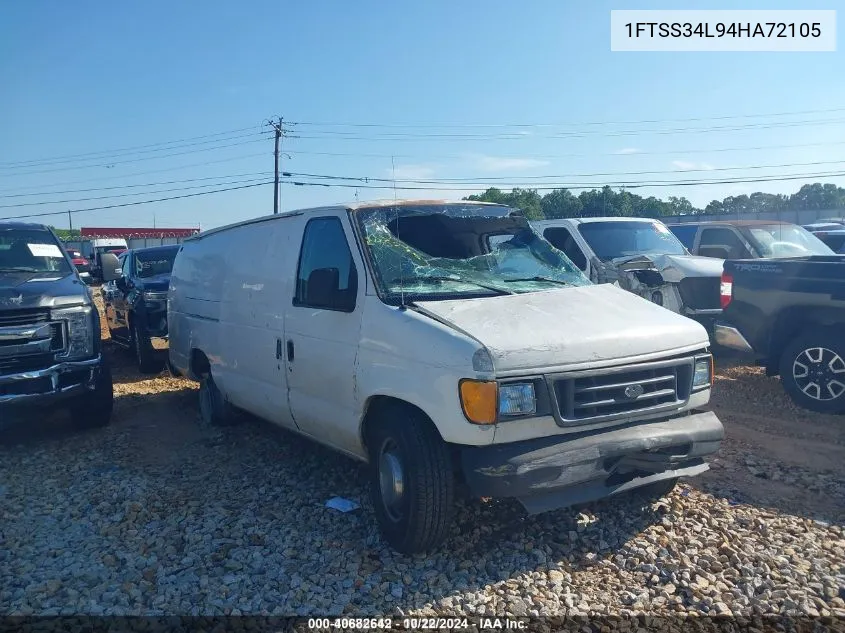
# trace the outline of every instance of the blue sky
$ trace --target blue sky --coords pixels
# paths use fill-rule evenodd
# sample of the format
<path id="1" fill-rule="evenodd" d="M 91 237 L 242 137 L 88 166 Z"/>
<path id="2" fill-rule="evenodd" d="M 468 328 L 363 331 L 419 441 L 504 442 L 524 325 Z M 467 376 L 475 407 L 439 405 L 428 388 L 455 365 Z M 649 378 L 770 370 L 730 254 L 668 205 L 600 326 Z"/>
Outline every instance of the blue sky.
<path id="1" fill-rule="evenodd" d="M 190 3 L 155 0 L 133 3 L 33 1 L 0 3 L 0 148 L 0 217 L 116 204 L 261 182 L 272 169 L 272 139 L 259 133 L 266 118 L 280 114 L 290 123 L 291 138 L 284 139 L 282 169 L 296 173 L 375 178 L 404 180 L 474 179 L 475 186 L 430 185 L 431 190 L 398 191 L 399 197 L 459 197 L 490 184 L 527 184 L 534 176 L 557 175 L 549 184 L 603 183 L 624 180 L 739 177 L 842 170 L 842 164 L 728 171 L 724 168 L 845 160 L 845 111 L 740 120 L 666 121 L 845 108 L 842 53 L 611 53 L 609 10 L 678 8 L 678 3 L 538 0 L 393 3 L 375 1 L 303 3 L 267 1 Z M 214 226 L 272 212 L 272 186 L 262 186 L 212 195 L 78 214 L 75 226 Z M 684 195 L 700 206 L 715 198 L 755 191 L 792 192 L 802 181 L 641 189 L 642 195 Z M 282 209 L 353 200 L 356 189 L 282 186 Z M 800 2 L 743 2 L 746 9 L 797 9 Z M 591 177 L 582 174 L 701 169 L 690 173 Z M 684 8 L 727 9 L 733 2 L 685 2 Z M 359 199 L 394 197 L 393 191 L 359 188 Z M 320 127 L 308 123 L 390 124 L 398 127 Z M 728 130 L 711 128 L 751 124 L 768 126 Z M 835 9 L 839 3 L 829 0 L 812 8 Z M 66 228 L 66 216 L 47 220 Z M 535 127 L 501 128 L 501 124 L 525 124 Z M 80 189 L 100 190 L 80 193 L 49 194 Z M 845 183 L 836 178 L 809 179 Z"/>

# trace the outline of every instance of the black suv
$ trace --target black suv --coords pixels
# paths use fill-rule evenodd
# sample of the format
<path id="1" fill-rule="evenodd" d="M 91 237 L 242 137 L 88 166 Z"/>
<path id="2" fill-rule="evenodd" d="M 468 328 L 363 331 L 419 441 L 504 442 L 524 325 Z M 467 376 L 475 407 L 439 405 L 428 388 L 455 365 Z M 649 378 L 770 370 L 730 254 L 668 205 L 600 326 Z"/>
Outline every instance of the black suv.
<path id="1" fill-rule="evenodd" d="M 110 252 L 102 254 L 104 284 L 102 292 L 108 329 L 114 342 L 133 350 L 140 373 L 155 373 L 161 371 L 166 361 L 168 346 L 167 315 L 167 297 L 171 271 L 180 245 L 168 245 L 157 247 L 127 250 L 116 259 Z"/>
<path id="2" fill-rule="evenodd" d="M 51 229 L 39 224 L 0 222 L 0 428 L 29 417 L 24 414 L 43 406 L 61 406 L 69 409 L 74 423 L 80 427 L 104 426 L 110 421 L 113 403 L 112 376 L 101 353 L 99 316 L 88 287 L 82 281 L 69 256 Z"/>

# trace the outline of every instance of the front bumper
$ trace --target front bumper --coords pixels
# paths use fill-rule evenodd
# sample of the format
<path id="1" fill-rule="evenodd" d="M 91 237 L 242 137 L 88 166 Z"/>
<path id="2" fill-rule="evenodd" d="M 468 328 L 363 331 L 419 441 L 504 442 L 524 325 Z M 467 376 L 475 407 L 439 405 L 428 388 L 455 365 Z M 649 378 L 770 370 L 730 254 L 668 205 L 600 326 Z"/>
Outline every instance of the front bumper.
<path id="1" fill-rule="evenodd" d="M 0 376 L 0 405 L 16 405 L 20 404 L 35 405 L 48 404 L 83 393 L 95 388 L 102 361 L 99 355 L 91 360 L 60 362 L 48 368 Z"/>
<path id="2" fill-rule="evenodd" d="M 739 330 L 735 327 L 720 323 L 716 323 L 714 327 L 714 336 L 715 342 L 721 346 L 748 354 L 754 354 L 754 350 Z"/>
<path id="3" fill-rule="evenodd" d="M 658 422 L 630 424 L 620 428 L 584 432 L 576 435 L 546 437 L 500 445 L 463 448 L 461 456 L 465 478 L 473 494 L 478 497 L 515 498 L 532 514 L 597 500 L 661 480 L 699 474 L 709 469 L 703 458 L 717 451 L 724 436 L 724 428 L 714 412 L 704 412 Z"/>

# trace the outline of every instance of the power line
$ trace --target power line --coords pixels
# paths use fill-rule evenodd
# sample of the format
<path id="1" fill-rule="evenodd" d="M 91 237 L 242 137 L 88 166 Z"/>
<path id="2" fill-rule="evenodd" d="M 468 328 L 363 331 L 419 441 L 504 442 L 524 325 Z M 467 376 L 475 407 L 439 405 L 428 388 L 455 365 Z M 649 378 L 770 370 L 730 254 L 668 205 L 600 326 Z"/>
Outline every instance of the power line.
<path id="1" fill-rule="evenodd" d="M 166 172 L 170 173 L 178 170 L 205 166 L 241 160 L 266 156 L 265 152 L 225 158 L 216 160 L 169 167 L 155 170 L 151 170 L 123 175 L 106 176 L 70 181 L 71 182 L 56 183 L 56 186 L 63 186 L 108 180 L 125 179 Z M 28 186 L 26 187 L 18 187 L 10 189 L 0 190 L 5 192 L 37 189 L 41 186 Z"/>
<path id="2" fill-rule="evenodd" d="M 820 173 L 788 174 L 751 178 L 736 178 L 722 179 L 674 181 L 626 181 L 590 183 L 564 183 L 558 184 L 542 183 L 543 187 L 532 183 L 509 184 L 504 188 L 529 188 L 541 191 L 549 191 L 561 189 L 568 189 L 589 190 L 606 186 L 631 188 L 664 187 L 677 186 L 681 187 L 720 184 L 734 184 L 809 179 L 845 176 L 845 172 L 824 172 Z M 394 189 L 392 184 L 377 185 L 368 183 L 360 184 L 324 182 L 283 181 L 283 183 L 298 186 L 311 186 L 368 189 Z M 443 183 L 447 186 L 425 186 L 404 185 L 395 187 L 400 190 L 423 190 L 464 191 L 468 188 L 478 188 L 486 185 L 477 183 Z M 448 185 L 463 184 L 462 188 Z"/>
<path id="3" fill-rule="evenodd" d="M 265 180 L 265 178 L 258 178 L 235 180 L 182 187 L 170 188 L 166 189 L 118 194 L 61 200 L 30 202 L 4 205 L 0 205 L 0 209 L 65 204 L 98 200 L 102 200 L 156 194 L 177 191 L 185 191 L 193 189 L 198 189 L 223 185 L 227 185 L 248 183 Z"/>
<path id="4" fill-rule="evenodd" d="M 187 194 L 149 200 L 138 201 L 95 207 L 69 210 L 69 211 L 46 212 L 42 213 L 2 217 L 1 220 L 22 219 L 60 215 L 67 213 L 77 213 L 135 206 L 182 199 L 214 194 L 257 187 L 272 183 L 272 180 L 263 182 L 238 186 L 210 191 Z"/>
<path id="5" fill-rule="evenodd" d="M 845 145 L 845 141 L 757 146 L 749 146 L 707 149 L 700 148 L 692 149 L 685 149 L 651 152 L 638 150 L 629 152 L 589 153 L 547 154 L 531 154 L 531 158 L 538 159 L 554 159 L 580 157 L 619 156 L 629 156 L 634 157 L 656 155 L 675 155 L 682 154 L 689 155 L 705 153 L 716 153 L 798 148 Z M 350 157 L 388 158 L 392 156 L 397 158 L 418 159 L 422 158 L 431 159 L 464 159 L 471 158 L 473 154 L 395 154 L 340 152 L 325 152 L 301 150 L 290 150 L 290 154 L 303 155 Z"/>
<path id="6" fill-rule="evenodd" d="M 0 169 L 14 169 L 36 167 L 72 163 L 76 163 L 82 161 L 99 161 L 108 160 L 110 163 L 112 158 L 118 158 L 128 156 L 135 156 L 141 154 L 154 154 L 158 152 L 182 149 L 204 145 L 224 143 L 225 142 L 263 137 L 264 133 L 259 132 L 250 134 L 225 137 L 221 138 L 159 148 L 140 150 L 130 152 L 114 153 L 106 155 L 88 158 L 48 159 L 43 159 L 36 161 L 27 161 L 19 163 L 0 165 Z"/>
<path id="7" fill-rule="evenodd" d="M 814 166 L 840 164 L 845 163 L 845 159 L 833 161 L 817 161 L 798 163 L 790 163 L 767 165 L 740 166 L 716 168 L 706 168 L 671 170 L 654 170 L 611 172 L 602 172 L 571 174 L 562 174 L 538 176 L 488 176 L 453 178 L 416 179 L 395 179 L 395 182 L 418 184 L 482 183 L 494 181 L 514 181 L 519 179 L 536 181 L 555 179 L 590 177 L 621 176 L 660 174 L 677 174 L 701 172 L 771 169 L 776 168 Z M 293 172 L 283 172 L 283 175 L 332 180 L 347 180 L 369 182 L 394 182 L 394 179 L 371 177 L 362 177 L 340 176 Z"/>
<path id="8" fill-rule="evenodd" d="M 87 165 L 60 167 L 44 170 L 14 173 L 4 174 L 0 174 L 0 178 L 19 177 L 23 176 L 34 175 L 64 171 L 86 169 L 100 167 L 109 168 L 119 164 L 125 164 L 185 155 L 209 151 L 214 151 L 233 147 L 237 147 L 263 141 L 263 139 L 255 139 L 236 143 L 219 146 L 202 148 L 184 152 L 180 152 L 168 154 L 115 161 L 109 161 L 104 163 Z"/>
<path id="9" fill-rule="evenodd" d="M 705 121 L 789 116 L 843 112 L 845 108 L 832 108 L 828 109 L 808 110 L 762 114 L 739 115 L 728 115 L 712 117 L 702 117 L 667 119 L 658 119 L 623 121 L 573 122 L 563 123 L 494 123 L 490 124 L 478 123 L 463 124 L 435 123 L 413 124 L 387 123 L 351 123 L 329 122 L 310 122 L 306 121 L 292 122 L 291 125 L 335 127 L 375 128 L 492 128 L 513 127 L 526 128 L 576 126 L 628 125 L 645 124 Z"/>
<path id="10" fill-rule="evenodd" d="M 268 176 L 272 172 L 252 172 L 243 174 L 235 174 L 224 176 L 215 176 L 177 180 L 163 181 L 151 183 L 119 185 L 107 187 L 101 187 L 43 192 L 19 194 L 0 195 L 0 199 L 29 197 L 47 195 L 63 195 L 77 193 L 85 193 L 98 191 L 119 190 L 132 188 L 151 187 L 173 184 L 178 184 L 203 181 L 258 176 Z"/>
<path id="11" fill-rule="evenodd" d="M 845 123 L 845 117 L 831 119 L 774 123 L 661 129 L 623 130 L 611 132 L 585 130 L 544 135 L 538 135 L 526 133 L 511 133 L 494 135 L 442 133 L 438 134 L 426 133 L 385 133 L 378 136 L 363 136 L 354 132 L 321 132 L 315 131 L 312 135 L 298 134 L 296 138 L 310 140 L 378 141 L 457 141 L 461 142 L 472 141 L 580 138 L 599 136 L 604 138 L 630 136 L 638 136 L 648 134 L 659 135 L 691 133 L 719 133 L 731 131 L 770 129 L 788 127 L 814 126 Z"/>
<path id="12" fill-rule="evenodd" d="M 42 160 L 77 159 L 105 154 L 110 154 L 118 152 L 127 152 L 149 148 L 158 147 L 179 143 L 201 140 L 217 136 L 225 136 L 257 129 L 254 126 L 232 130 L 199 136 L 180 139 L 175 140 L 116 149 L 110 150 L 104 150 L 79 154 L 64 155 L 45 159 L 31 159 L 31 161 L 18 161 L 21 162 L 36 162 Z M 2 167 L 14 165 L 16 163 L 0 163 Z"/>

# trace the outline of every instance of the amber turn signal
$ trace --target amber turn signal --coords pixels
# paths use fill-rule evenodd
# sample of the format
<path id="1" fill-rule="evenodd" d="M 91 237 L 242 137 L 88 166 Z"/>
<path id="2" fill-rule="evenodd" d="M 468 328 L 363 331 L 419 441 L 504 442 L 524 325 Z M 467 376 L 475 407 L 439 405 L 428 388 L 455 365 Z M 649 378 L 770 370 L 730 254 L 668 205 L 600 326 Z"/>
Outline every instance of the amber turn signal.
<path id="1" fill-rule="evenodd" d="M 477 424 L 492 424 L 496 422 L 497 412 L 497 400 L 498 390 L 497 383 L 492 381 L 481 381 L 466 379 L 460 382 L 459 389 L 462 408 L 465 416 L 470 421 Z"/>

